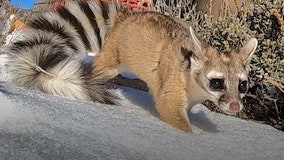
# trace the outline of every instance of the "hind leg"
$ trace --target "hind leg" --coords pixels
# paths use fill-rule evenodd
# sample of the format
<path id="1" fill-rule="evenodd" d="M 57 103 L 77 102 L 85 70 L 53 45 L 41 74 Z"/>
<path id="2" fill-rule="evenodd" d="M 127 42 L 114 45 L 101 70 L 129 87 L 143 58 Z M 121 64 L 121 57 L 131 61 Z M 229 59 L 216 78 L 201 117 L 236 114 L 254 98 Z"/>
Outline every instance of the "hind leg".
<path id="1" fill-rule="evenodd" d="M 95 76 L 96 77 L 100 78 L 109 79 L 113 78 L 118 75 L 118 68 L 119 64 L 118 55 L 117 51 L 116 46 L 112 45 L 108 45 L 112 42 L 106 42 L 103 49 L 102 50 L 95 59 L 94 61 L 93 68 L 93 73 Z"/>

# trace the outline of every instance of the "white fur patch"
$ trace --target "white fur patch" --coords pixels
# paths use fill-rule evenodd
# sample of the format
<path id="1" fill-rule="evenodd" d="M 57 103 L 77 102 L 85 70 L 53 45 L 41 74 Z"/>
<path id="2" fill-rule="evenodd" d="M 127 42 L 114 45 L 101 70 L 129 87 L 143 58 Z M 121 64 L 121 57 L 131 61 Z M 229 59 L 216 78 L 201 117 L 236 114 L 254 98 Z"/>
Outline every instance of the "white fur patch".
<path id="1" fill-rule="evenodd" d="M 51 75 L 52 74 L 57 75 L 56 77 L 52 78 L 46 78 L 46 76 L 42 76 L 42 81 L 46 81 L 43 84 L 43 86 L 48 93 L 53 93 L 51 94 L 61 96 L 70 98 L 71 99 L 89 100 L 87 96 L 83 86 L 85 81 L 80 77 L 81 73 L 81 66 L 79 62 L 75 60 L 65 60 L 60 63 L 50 70 Z"/>
<path id="2" fill-rule="evenodd" d="M 241 93 L 240 96 L 242 98 L 247 94 L 245 94 Z"/>
<path id="3" fill-rule="evenodd" d="M 223 73 L 212 70 L 212 71 L 209 72 L 206 77 L 209 79 L 216 78 L 220 78 L 220 79 L 224 78 L 224 74 Z"/>
<path id="4" fill-rule="evenodd" d="M 96 52 L 88 52 L 87 55 L 90 56 L 94 57 L 97 56 L 98 53 Z"/>
<path id="5" fill-rule="evenodd" d="M 242 74 L 238 74 L 238 76 L 241 81 L 245 81 L 248 80 L 247 74 L 243 73 Z"/>
<path id="6" fill-rule="evenodd" d="M 199 62 L 196 58 L 192 57 L 190 58 L 191 66 L 191 70 L 193 71 L 200 68 L 202 65 L 200 62 L 200 60 Z"/>

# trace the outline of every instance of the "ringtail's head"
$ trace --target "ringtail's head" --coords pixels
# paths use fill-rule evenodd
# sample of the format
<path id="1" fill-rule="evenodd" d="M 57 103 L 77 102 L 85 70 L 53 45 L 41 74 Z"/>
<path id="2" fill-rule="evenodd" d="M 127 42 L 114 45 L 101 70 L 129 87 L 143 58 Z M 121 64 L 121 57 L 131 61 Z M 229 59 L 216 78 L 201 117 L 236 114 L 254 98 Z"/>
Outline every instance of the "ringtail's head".
<path id="1" fill-rule="evenodd" d="M 257 45 L 257 40 L 254 38 L 250 39 L 238 52 L 232 52 L 227 54 L 223 54 L 219 52 L 215 49 L 210 47 L 203 47 L 201 43 L 195 35 L 191 27 L 190 29 L 190 33 L 192 40 L 193 51 L 193 55 L 191 58 L 191 72 L 193 75 L 195 81 L 207 94 L 208 99 L 214 102 L 221 110 L 227 114 L 233 115 L 242 110 L 243 106 L 241 100 L 245 95 L 248 89 L 249 82 L 248 75 L 247 67 L 254 52 L 255 52 Z"/>

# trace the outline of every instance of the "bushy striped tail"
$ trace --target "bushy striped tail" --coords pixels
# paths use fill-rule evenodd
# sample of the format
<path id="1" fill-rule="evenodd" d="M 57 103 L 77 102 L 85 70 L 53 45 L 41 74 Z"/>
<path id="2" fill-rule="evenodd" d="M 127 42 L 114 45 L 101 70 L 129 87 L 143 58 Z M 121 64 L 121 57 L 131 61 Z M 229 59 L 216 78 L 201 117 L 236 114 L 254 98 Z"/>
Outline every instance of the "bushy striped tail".
<path id="1" fill-rule="evenodd" d="M 14 84 L 21 87 L 34 90 L 39 90 L 46 93 L 71 99 L 90 100 L 110 104 L 115 104 L 116 97 L 107 90 L 105 86 L 106 80 L 98 78 L 90 74 L 88 70 L 83 63 L 83 60 L 86 56 L 88 52 L 98 52 L 103 44 L 107 34 L 114 24 L 119 7 L 113 4 L 107 5 L 99 1 L 91 2 L 86 2 L 82 1 L 74 2 L 69 2 L 66 6 L 55 11 L 46 13 L 32 20 L 28 23 L 29 27 L 23 34 L 22 38 L 8 45 L 4 52 L 8 54 L 8 62 L 6 66 L 7 79 Z"/>
<path id="2" fill-rule="evenodd" d="M 110 104 L 115 104 L 115 96 L 108 91 L 105 86 L 105 80 L 96 78 L 89 74 L 88 68 L 86 68 L 82 61 L 73 58 L 61 52 L 57 47 L 61 45 L 53 43 L 46 45 L 35 46 L 31 49 L 20 50 L 18 51 L 13 48 L 18 43 L 14 43 L 9 50 L 6 67 L 6 71 L 8 80 L 17 86 L 33 90 L 38 90 L 45 93 L 68 98 L 71 99 L 75 99 L 100 102 Z"/>

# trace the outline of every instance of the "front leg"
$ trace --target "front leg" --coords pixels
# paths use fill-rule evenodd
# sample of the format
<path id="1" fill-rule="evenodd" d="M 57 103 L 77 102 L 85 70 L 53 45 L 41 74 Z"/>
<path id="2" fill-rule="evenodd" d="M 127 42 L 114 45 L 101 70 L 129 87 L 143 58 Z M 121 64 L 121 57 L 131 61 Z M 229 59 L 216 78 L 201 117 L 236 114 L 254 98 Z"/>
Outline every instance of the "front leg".
<path id="1" fill-rule="evenodd" d="M 159 113 L 162 120 L 175 127 L 176 128 L 189 133 L 193 133 L 189 120 L 187 112 L 187 108 L 188 102 L 186 94 L 186 90 L 177 88 L 176 89 L 170 90 L 161 90 L 157 96 L 155 98 L 156 106 L 157 110 Z"/>

